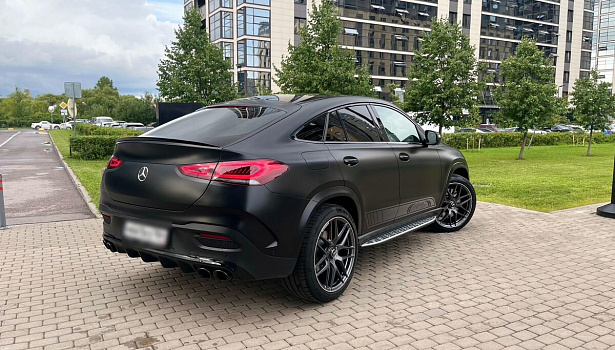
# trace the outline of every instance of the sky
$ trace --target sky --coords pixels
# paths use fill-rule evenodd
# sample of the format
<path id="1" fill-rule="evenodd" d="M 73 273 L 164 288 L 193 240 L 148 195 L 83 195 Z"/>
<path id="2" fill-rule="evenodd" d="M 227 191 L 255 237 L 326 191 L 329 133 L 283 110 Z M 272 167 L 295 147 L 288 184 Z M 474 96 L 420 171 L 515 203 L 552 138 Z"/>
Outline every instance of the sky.
<path id="1" fill-rule="evenodd" d="M 0 0 L 0 96 L 5 97 L 17 88 L 28 89 L 34 96 L 45 93 L 60 94 L 64 92 L 64 82 L 74 81 L 81 83 L 83 89 L 92 88 L 102 75 L 111 78 L 121 94 L 142 95 L 146 90 L 156 94 L 157 66 L 164 53 L 164 49 L 175 37 L 174 31 L 182 21 L 184 0 Z"/>

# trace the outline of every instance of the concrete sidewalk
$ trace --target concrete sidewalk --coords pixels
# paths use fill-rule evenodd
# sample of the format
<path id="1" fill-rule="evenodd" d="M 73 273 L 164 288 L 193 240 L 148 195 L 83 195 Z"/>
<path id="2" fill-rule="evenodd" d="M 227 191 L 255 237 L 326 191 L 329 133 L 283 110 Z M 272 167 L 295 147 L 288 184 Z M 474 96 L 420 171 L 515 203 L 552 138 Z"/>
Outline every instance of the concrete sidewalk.
<path id="1" fill-rule="evenodd" d="M 598 205 L 548 214 L 479 202 L 474 220 L 458 234 L 414 233 L 384 244 L 361 250 L 355 277 L 346 293 L 338 300 L 325 305 L 308 304 L 288 294 L 278 281 L 230 282 L 204 281 L 195 274 L 183 274 L 177 269 L 164 269 L 157 263 L 147 263 L 109 252 L 101 244 L 101 221 L 97 219 L 16 226 L 0 232 L 0 349 L 228 349 L 315 349 L 319 348 L 352 349 L 607 349 L 615 347 L 615 221 L 591 214 Z"/>

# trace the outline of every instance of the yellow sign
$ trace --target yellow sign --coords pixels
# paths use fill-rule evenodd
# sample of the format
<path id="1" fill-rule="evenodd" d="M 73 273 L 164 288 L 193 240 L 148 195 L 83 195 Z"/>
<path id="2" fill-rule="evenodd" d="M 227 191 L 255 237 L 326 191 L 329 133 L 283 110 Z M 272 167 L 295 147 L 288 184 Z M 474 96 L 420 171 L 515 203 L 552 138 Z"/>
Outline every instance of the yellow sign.
<path id="1" fill-rule="evenodd" d="M 67 108 L 67 104 L 65 102 L 61 102 L 60 106 L 62 109 L 66 109 Z"/>

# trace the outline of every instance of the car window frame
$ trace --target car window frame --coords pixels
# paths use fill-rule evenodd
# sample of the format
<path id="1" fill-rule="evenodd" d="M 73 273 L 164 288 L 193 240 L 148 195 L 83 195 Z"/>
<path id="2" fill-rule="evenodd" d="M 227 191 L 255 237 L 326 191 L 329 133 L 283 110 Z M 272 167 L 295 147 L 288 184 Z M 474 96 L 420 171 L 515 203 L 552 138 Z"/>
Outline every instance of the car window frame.
<path id="1" fill-rule="evenodd" d="M 394 108 L 389 105 L 377 103 L 370 103 L 369 107 L 374 119 L 377 121 L 380 131 L 381 137 L 383 134 L 387 141 L 387 143 L 401 144 L 412 145 L 424 145 L 425 141 L 425 133 L 421 126 L 410 116 L 402 110 L 398 108 Z M 376 106 L 390 109 L 399 113 L 406 117 L 416 128 L 421 143 L 415 143 L 399 141 L 394 141 L 390 140 L 384 129 L 384 125 L 378 116 L 377 112 L 375 111 L 374 106 Z"/>
<path id="2" fill-rule="evenodd" d="M 324 143 L 326 139 L 327 128 L 328 124 L 329 116 L 329 111 L 328 111 L 321 113 L 314 117 L 309 119 L 308 121 L 304 123 L 291 134 L 291 139 L 295 141 L 305 142 L 312 143 Z M 319 141 L 308 140 L 302 139 L 297 137 L 297 134 L 309 123 L 313 120 L 322 117 L 320 116 L 325 115 L 325 122 L 322 135 L 321 136 L 321 140 Z"/>
<path id="3" fill-rule="evenodd" d="M 327 113 L 327 122 L 325 126 L 325 132 L 323 136 L 324 143 L 339 144 L 343 143 L 354 144 L 368 144 L 388 142 L 384 138 L 378 122 L 373 110 L 371 108 L 369 103 L 354 103 L 346 105 L 339 106 L 329 110 Z M 376 129 L 380 141 L 349 141 L 345 123 L 337 111 L 354 107 L 358 106 L 366 107 L 371 121 Z M 344 129 L 345 137 L 346 141 L 326 141 L 326 134 L 328 129 L 330 113 L 337 113 L 340 120 Z M 357 113 L 351 110 L 349 111 L 356 114 Z"/>

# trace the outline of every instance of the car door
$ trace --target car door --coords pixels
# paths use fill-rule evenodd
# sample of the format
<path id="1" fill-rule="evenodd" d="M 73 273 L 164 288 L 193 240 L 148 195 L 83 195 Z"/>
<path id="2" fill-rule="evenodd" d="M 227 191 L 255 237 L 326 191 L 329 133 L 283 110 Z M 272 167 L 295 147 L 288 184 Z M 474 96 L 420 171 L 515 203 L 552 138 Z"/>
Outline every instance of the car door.
<path id="1" fill-rule="evenodd" d="M 395 155 L 396 160 L 399 166 L 400 198 L 400 205 L 396 218 L 401 220 L 434 208 L 438 205 L 443 189 L 443 180 L 440 160 L 437 147 L 431 146 L 426 147 L 422 142 L 422 136 L 417 127 L 407 115 L 388 107 L 380 105 L 373 105 L 372 107 Z"/>
<path id="2" fill-rule="evenodd" d="M 376 229 L 394 221 L 396 216 L 399 203 L 399 178 L 397 161 L 391 147 L 386 143 L 369 111 L 367 105 L 355 105 L 329 112 L 326 136 L 326 145 L 336 161 L 344 179 L 345 186 L 352 188 L 361 201 L 363 216 L 362 234 Z"/>

